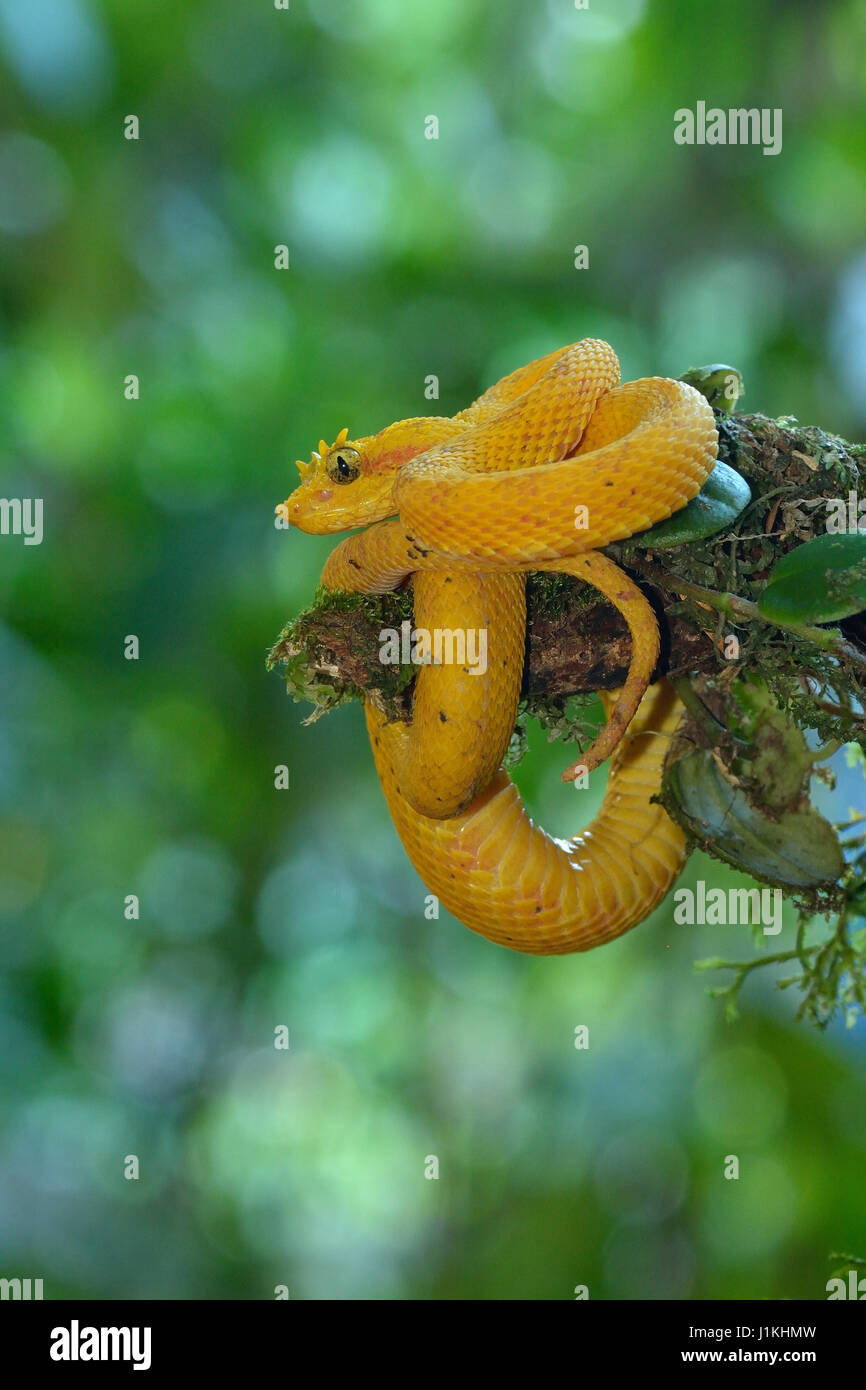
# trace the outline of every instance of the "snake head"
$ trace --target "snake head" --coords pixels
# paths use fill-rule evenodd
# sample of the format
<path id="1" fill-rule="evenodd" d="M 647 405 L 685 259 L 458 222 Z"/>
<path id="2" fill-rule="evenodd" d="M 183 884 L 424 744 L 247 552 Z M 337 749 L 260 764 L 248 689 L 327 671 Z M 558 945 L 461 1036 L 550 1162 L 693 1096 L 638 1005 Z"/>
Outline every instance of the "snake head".
<path id="1" fill-rule="evenodd" d="M 296 461 L 301 480 L 299 486 L 276 509 L 289 523 L 308 533 L 327 534 L 367 525 L 394 514 L 393 494 L 394 474 L 382 469 L 368 447 L 370 441 L 363 439 L 352 441 L 348 440 L 348 430 L 344 428 L 330 447 L 321 439 L 309 462 Z"/>

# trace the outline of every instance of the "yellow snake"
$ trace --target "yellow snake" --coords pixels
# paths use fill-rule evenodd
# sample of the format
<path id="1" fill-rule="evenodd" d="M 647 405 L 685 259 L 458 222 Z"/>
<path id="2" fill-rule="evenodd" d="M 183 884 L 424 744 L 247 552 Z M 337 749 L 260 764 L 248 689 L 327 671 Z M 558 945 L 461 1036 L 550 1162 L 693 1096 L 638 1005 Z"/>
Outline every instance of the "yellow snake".
<path id="1" fill-rule="evenodd" d="M 589 949 L 637 925 L 666 894 L 685 862 L 684 835 L 651 799 L 659 789 L 664 755 L 682 709 L 667 681 L 648 686 L 660 646 L 656 619 L 642 590 L 599 549 L 663 521 L 695 496 L 716 462 L 717 436 L 712 409 L 698 392 L 682 382 L 657 377 L 619 385 L 619 362 L 608 343 L 587 338 L 513 371 L 455 417 L 422 417 L 395 422 L 377 434 L 349 441 L 344 429 L 330 448 L 323 440 L 301 471 L 301 484 L 279 508 L 291 524 L 311 534 L 366 528 L 339 543 L 326 562 L 321 581 L 333 590 L 374 593 L 413 583 L 415 629 L 487 632 L 487 667 L 481 676 L 465 664 L 421 665 L 415 680 L 411 723 L 388 722 L 372 697 L 366 700 L 366 716 L 376 767 L 396 829 L 412 862 L 431 892 L 466 926 L 499 944 L 528 953 L 559 954 Z M 625 617 L 633 639 L 629 674 L 618 696 L 603 696 L 608 722 L 590 749 L 562 777 L 567 780 L 613 753 L 605 797 L 596 820 L 573 840 L 554 839 L 532 823 L 502 763 L 513 729 L 521 686 L 525 635 L 525 574 L 538 569 L 575 575 L 600 591 Z"/>

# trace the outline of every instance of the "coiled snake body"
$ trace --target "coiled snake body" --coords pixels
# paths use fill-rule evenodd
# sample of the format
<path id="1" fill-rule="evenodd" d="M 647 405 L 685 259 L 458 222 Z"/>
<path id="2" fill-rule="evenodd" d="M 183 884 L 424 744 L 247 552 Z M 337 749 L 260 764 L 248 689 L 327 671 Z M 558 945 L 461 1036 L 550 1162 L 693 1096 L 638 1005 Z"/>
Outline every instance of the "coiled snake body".
<path id="1" fill-rule="evenodd" d="M 606 343 L 589 338 L 519 368 L 454 417 L 416 418 L 395 423 L 376 435 L 349 442 L 345 429 L 330 448 L 322 441 L 309 464 L 299 463 L 301 484 L 283 505 L 289 522 L 307 532 L 326 533 L 366 526 L 337 545 L 325 565 L 321 581 L 334 590 L 383 593 L 413 578 L 416 629 L 487 630 L 487 668 L 483 676 L 460 664 L 421 665 L 416 679 L 411 724 L 388 722 L 371 697 L 365 704 L 375 763 L 396 829 L 409 856 L 430 891 L 467 926 L 499 944 L 527 953 L 559 954 L 589 949 L 637 925 L 666 894 L 685 861 L 684 835 L 651 799 L 659 789 L 664 755 L 682 709 L 668 682 L 648 685 L 660 646 L 656 619 L 643 592 L 599 548 L 643 530 L 670 516 L 695 496 L 714 465 L 718 439 L 711 407 L 697 391 L 681 382 L 657 377 L 620 385 L 618 358 Z M 572 840 L 554 839 L 532 823 L 502 762 L 513 729 L 521 686 L 525 633 L 525 573 L 548 569 L 577 576 L 601 591 L 626 618 L 633 641 L 628 679 L 616 697 L 604 695 L 607 723 L 594 744 L 562 778 L 572 780 L 579 765 L 591 770 L 613 752 L 606 794 L 593 824 Z"/>

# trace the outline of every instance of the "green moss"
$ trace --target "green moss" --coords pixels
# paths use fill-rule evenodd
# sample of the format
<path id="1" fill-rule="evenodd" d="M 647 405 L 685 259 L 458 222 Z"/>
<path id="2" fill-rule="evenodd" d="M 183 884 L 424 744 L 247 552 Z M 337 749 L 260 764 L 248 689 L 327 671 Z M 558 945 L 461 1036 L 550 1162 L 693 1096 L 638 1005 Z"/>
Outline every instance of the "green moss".
<path id="1" fill-rule="evenodd" d="M 405 696 L 414 676 L 413 668 L 382 663 L 379 659 L 380 633 L 383 628 L 397 628 L 412 617 L 412 591 L 379 595 L 350 594 L 318 588 L 313 604 L 285 626 L 265 662 L 269 671 L 280 665 L 292 699 L 310 702 L 314 707 L 307 723 L 352 700 L 362 700 L 373 689 L 384 708 L 395 718 L 405 716 Z M 368 675 L 376 672 L 376 685 L 369 685 Z M 352 671 L 356 671 L 359 679 L 351 680 Z"/>

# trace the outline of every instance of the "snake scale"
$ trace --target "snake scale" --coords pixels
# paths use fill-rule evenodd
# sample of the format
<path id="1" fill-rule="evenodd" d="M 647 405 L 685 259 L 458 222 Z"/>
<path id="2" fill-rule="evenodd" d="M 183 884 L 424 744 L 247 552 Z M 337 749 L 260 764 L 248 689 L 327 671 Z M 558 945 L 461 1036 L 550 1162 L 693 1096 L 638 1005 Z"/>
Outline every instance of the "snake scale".
<path id="1" fill-rule="evenodd" d="M 349 441 L 346 429 L 329 448 L 323 440 L 308 463 L 299 462 L 301 484 L 279 508 L 293 526 L 317 535 L 364 527 L 338 544 L 326 562 L 321 582 L 335 591 L 378 593 L 412 583 L 416 629 L 487 631 L 487 663 L 483 676 L 458 663 L 420 665 L 414 688 L 411 723 L 388 722 L 372 697 L 366 700 L 366 720 L 377 771 L 400 841 L 429 890 L 466 926 L 505 947 L 539 955 L 589 950 L 638 924 L 666 894 L 685 863 L 685 836 L 652 799 L 659 789 L 664 756 L 683 709 L 667 681 L 649 684 L 659 651 L 658 624 L 644 593 L 600 548 L 664 521 L 696 495 L 715 464 L 718 440 L 712 409 L 697 391 L 681 381 L 653 377 L 620 385 L 619 360 L 606 342 L 586 338 L 514 370 L 456 416 L 400 420 L 374 435 Z M 525 636 L 525 575 L 540 570 L 568 573 L 595 587 L 623 614 L 633 641 L 628 676 L 618 695 L 602 695 L 607 721 L 594 744 L 562 777 L 572 781 L 579 765 L 591 770 L 612 754 L 606 793 L 593 824 L 570 840 L 554 839 L 531 821 L 502 762 L 514 725 L 521 686 Z"/>

